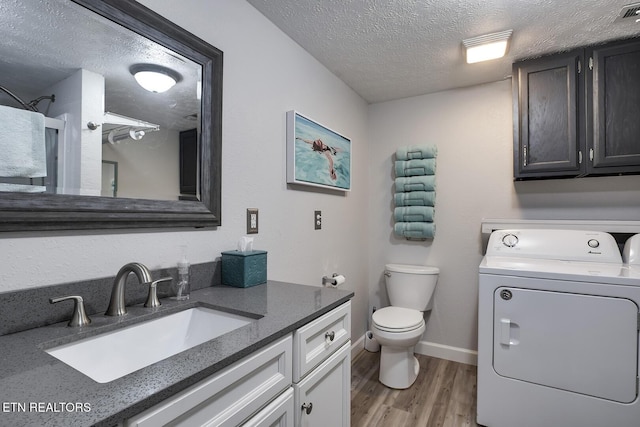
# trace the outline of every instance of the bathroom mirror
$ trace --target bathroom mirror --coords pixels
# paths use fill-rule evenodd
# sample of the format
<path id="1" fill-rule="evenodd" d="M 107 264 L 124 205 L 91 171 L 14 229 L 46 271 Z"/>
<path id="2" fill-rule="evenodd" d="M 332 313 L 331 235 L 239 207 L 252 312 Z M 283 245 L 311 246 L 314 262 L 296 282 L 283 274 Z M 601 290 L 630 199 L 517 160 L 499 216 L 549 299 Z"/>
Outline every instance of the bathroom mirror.
<path id="1" fill-rule="evenodd" d="M 25 183 L 5 178 L 0 179 L 0 214 L 0 231 L 136 228 L 203 227 L 220 225 L 221 187 L 222 52 L 135 1 L 113 0 L 49 0 L 41 2 L 14 2 L 1 18 L 4 46 L 0 47 L 0 85 L 27 101 L 55 93 L 56 100 L 43 99 L 35 105 L 46 117 L 47 148 L 49 131 L 57 132 L 54 155 L 46 154 L 47 176 Z M 173 77 L 175 85 L 163 94 L 144 90 L 133 75 L 141 68 L 148 68 Z M 112 184 L 113 164 L 117 164 L 117 192 L 103 193 L 106 178 Z M 2 92 L 0 103 L 27 112 L 23 105 Z M 39 36 L 17 28 L 27 28 L 37 22 Z M 183 186 L 180 179 L 195 176 L 195 185 Z M 63 40 L 48 46 L 38 38 Z M 36 88 L 38 77 L 54 79 Z M 82 89 L 68 92 L 65 85 Z M 52 36 L 59 29 L 65 29 L 61 36 Z M 80 105 L 80 112 L 74 113 L 74 104 Z M 73 40 L 85 40 L 84 44 L 75 44 Z"/>

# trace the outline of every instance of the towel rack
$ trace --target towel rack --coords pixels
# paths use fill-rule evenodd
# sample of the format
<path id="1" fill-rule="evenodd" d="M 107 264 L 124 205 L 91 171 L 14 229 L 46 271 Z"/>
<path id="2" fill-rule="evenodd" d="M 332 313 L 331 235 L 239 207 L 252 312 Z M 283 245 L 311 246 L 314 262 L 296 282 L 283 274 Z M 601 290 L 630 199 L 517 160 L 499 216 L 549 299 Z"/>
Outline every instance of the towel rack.
<path id="1" fill-rule="evenodd" d="M 434 180 L 436 167 L 437 146 L 410 146 L 408 147 L 401 147 L 396 150 L 394 168 L 396 177 L 394 203 L 395 207 L 394 212 L 394 233 L 398 236 L 403 237 L 409 241 L 424 241 L 434 238 L 435 234 L 434 212 L 435 202 L 435 184 Z M 430 185 L 430 193 L 426 195 L 427 185 Z M 405 183 L 410 183 L 408 192 L 406 187 Z M 414 193 L 409 197 L 405 196 Z"/>

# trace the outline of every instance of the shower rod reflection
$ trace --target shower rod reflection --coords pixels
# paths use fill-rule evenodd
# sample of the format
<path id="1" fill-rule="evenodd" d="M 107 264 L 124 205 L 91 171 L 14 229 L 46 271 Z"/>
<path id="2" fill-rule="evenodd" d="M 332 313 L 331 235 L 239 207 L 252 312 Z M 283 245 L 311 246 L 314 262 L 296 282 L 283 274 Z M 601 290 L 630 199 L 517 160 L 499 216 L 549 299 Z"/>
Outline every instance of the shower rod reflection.
<path id="1" fill-rule="evenodd" d="M 52 103 L 55 102 L 55 94 L 48 96 L 41 96 L 35 99 L 28 102 L 23 101 L 22 99 L 9 90 L 3 86 L 0 86 L 0 91 L 4 92 L 10 96 L 17 102 L 26 110 L 36 112 L 40 112 L 37 107 L 37 104 L 43 100 L 47 99 L 51 100 Z"/>

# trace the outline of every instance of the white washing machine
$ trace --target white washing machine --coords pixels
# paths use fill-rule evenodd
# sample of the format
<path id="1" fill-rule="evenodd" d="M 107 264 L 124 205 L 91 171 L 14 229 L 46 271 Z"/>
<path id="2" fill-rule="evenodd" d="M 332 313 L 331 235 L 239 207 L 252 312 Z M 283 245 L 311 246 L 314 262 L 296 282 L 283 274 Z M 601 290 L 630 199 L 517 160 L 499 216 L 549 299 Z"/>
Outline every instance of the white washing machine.
<path id="1" fill-rule="evenodd" d="M 604 232 L 523 229 L 494 231 L 490 236 L 486 254 L 479 268 L 479 310 L 477 424 L 492 427 L 640 427 L 640 403 L 638 396 L 640 301 L 640 273 L 623 266 L 618 246 L 612 236 Z"/>

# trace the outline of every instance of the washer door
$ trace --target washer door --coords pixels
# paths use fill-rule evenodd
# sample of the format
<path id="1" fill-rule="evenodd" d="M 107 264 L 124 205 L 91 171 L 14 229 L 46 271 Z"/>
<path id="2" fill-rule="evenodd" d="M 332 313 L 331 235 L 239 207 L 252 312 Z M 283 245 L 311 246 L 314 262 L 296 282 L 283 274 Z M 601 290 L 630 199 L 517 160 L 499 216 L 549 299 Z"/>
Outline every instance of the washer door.
<path id="1" fill-rule="evenodd" d="M 630 403 L 636 399 L 636 384 L 638 372 L 638 306 L 630 299 L 502 287 L 494 292 L 494 324 L 493 363 L 495 371 L 500 375 L 515 379 L 624 403 Z"/>

